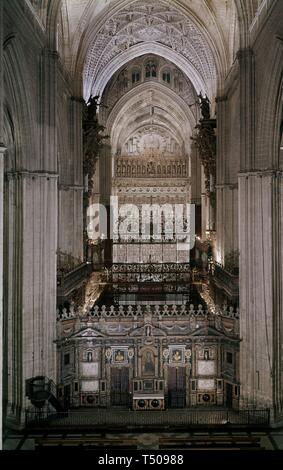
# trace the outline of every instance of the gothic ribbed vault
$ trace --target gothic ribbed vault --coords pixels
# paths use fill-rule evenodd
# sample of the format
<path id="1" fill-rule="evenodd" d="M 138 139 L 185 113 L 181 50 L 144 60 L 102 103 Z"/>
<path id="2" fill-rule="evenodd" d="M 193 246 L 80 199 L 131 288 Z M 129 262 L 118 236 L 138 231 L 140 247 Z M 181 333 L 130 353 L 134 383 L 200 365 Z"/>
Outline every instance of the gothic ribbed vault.
<path id="1" fill-rule="evenodd" d="M 211 97 L 215 95 L 232 63 L 238 46 L 237 31 L 237 17 L 234 1 L 206 0 L 200 4 L 199 0 L 160 0 L 153 3 L 149 0 L 115 0 L 94 2 L 87 0 L 80 0 L 53 2 L 53 9 L 49 8 L 47 0 L 37 1 L 33 2 L 44 25 L 57 22 L 48 16 L 57 14 L 58 31 L 57 40 L 62 57 L 72 74 L 83 77 L 83 92 L 86 99 L 91 93 L 101 94 L 109 79 L 120 67 L 135 57 L 148 53 L 156 53 L 172 61 L 188 75 L 197 89 L 207 93 Z M 54 7 L 54 3 L 62 4 L 59 15 Z M 78 91 L 82 85 L 78 80 Z"/>

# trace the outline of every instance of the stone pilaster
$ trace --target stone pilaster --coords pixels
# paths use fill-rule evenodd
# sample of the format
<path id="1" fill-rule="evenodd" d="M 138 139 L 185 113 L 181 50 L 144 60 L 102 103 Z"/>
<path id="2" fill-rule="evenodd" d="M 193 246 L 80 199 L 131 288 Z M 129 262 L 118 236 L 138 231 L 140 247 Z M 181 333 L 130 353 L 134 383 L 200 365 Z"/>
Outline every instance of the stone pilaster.
<path id="1" fill-rule="evenodd" d="M 282 403 L 282 235 L 282 217 L 283 213 L 282 204 L 282 173 L 267 170 L 260 172 L 247 172 L 239 174 L 239 232 L 240 254 L 240 335 L 242 339 L 240 349 L 240 376 L 241 388 L 240 403 L 241 407 L 253 407 L 261 408 L 269 407 L 278 412 Z"/>

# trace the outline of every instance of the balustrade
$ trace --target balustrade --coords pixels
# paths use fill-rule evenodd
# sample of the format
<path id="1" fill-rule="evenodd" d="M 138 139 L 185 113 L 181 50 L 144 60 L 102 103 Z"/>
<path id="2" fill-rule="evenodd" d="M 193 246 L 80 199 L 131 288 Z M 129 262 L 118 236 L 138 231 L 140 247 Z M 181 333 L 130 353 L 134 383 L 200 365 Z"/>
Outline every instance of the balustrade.
<path id="1" fill-rule="evenodd" d="M 115 318 L 119 317 L 137 320 L 141 320 L 149 315 L 157 321 L 168 318 L 187 320 L 191 321 L 195 328 L 207 327 L 209 326 L 230 335 L 239 336 L 239 310 L 232 307 L 223 306 L 222 308 L 216 307 L 216 313 L 201 305 L 195 306 L 193 304 L 187 305 L 172 304 L 174 305 L 122 305 L 116 306 L 96 305 L 87 311 L 81 311 L 75 312 L 73 308 L 68 312 L 66 308 L 61 312 L 57 310 L 57 320 L 61 321 L 80 318 L 82 322 L 89 321 L 101 318 Z"/>

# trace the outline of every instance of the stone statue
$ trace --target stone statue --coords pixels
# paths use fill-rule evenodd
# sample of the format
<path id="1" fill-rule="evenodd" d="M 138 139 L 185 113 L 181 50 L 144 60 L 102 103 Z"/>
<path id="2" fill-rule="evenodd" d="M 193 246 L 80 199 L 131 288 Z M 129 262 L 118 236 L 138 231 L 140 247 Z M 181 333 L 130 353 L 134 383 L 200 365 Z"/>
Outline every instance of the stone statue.
<path id="1" fill-rule="evenodd" d="M 202 116 L 203 119 L 206 120 L 210 119 L 210 103 L 209 99 L 206 95 L 204 96 L 203 97 L 201 91 L 200 93 L 198 96 L 198 97 L 200 101 L 200 105 Z"/>
<path id="2" fill-rule="evenodd" d="M 86 111 L 86 115 L 85 119 L 89 121 L 91 121 L 95 119 L 96 118 L 96 114 L 98 103 L 99 95 L 93 97 L 92 94 L 88 99 Z"/>

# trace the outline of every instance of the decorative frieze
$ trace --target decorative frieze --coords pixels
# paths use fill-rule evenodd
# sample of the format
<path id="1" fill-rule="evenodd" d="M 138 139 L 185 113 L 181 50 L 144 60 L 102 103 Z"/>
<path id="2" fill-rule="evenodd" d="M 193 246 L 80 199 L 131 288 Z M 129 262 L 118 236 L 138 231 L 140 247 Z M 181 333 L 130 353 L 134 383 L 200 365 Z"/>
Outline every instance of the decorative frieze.
<path id="1" fill-rule="evenodd" d="M 224 335 L 229 337 L 236 338 L 239 336 L 239 311 L 235 310 L 231 307 L 216 308 L 217 313 L 211 311 L 200 305 L 196 307 L 192 305 L 139 305 L 101 306 L 95 305 L 91 310 L 85 311 L 81 310 L 75 311 L 74 306 L 68 311 L 65 307 L 62 311 L 57 310 L 57 319 L 62 325 L 62 329 L 66 321 L 69 329 L 71 321 L 76 329 L 85 327 L 86 323 L 90 328 L 95 328 L 95 332 L 89 333 L 85 329 L 85 334 L 93 336 L 99 336 L 99 331 L 115 336 L 128 335 L 132 330 L 132 335 L 136 337 L 183 335 L 191 334 L 194 331 L 203 329 L 212 328 Z M 110 321 L 128 321 L 130 324 L 121 323 L 118 327 L 108 322 Z M 210 353 L 212 359 L 215 356 L 212 350 Z M 172 350 L 170 353 L 170 360 L 173 360 Z M 182 362 L 186 356 L 182 354 Z M 171 324 L 172 320 L 175 324 Z"/>
<path id="2" fill-rule="evenodd" d="M 137 178 L 153 178 L 151 177 L 160 178 L 186 178 L 188 175 L 187 161 L 184 159 L 179 159 L 165 158 L 164 156 L 161 158 L 154 158 L 152 159 L 143 157 L 120 157 L 116 159 L 115 175 L 116 177 Z"/>

